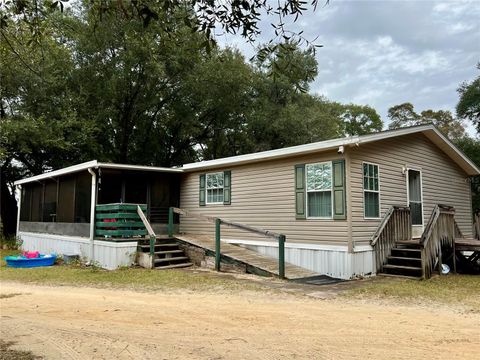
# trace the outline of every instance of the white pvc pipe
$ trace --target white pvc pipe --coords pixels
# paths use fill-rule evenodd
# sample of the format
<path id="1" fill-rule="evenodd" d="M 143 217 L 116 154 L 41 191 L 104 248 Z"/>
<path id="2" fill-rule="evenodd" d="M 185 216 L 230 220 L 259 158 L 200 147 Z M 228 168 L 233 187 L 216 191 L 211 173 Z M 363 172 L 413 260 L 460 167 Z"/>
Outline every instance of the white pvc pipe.
<path id="1" fill-rule="evenodd" d="M 22 196 L 21 189 L 21 185 L 16 185 L 14 193 L 14 197 L 18 192 L 17 212 L 17 217 L 16 232 L 16 236 L 19 237 L 19 226 L 20 222 L 21 206 L 21 194 Z"/>
<path id="2" fill-rule="evenodd" d="M 95 216 L 96 194 L 96 173 L 91 169 L 93 168 L 88 168 L 88 172 L 92 175 L 91 188 L 91 200 L 90 223 L 90 262 L 93 263 L 94 261 L 94 245 L 95 223 Z"/>

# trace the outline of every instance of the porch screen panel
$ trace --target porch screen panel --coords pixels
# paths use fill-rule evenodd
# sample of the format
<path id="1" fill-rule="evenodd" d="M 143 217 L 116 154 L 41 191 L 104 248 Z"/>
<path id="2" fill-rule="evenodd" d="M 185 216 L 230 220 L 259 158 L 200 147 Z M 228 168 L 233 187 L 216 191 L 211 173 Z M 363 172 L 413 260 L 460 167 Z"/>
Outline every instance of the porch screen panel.
<path id="1" fill-rule="evenodd" d="M 151 183 L 150 198 L 150 221 L 153 223 L 162 223 L 164 224 L 168 222 L 168 210 L 169 206 L 177 206 L 170 203 L 170 195 L 171 185 L 167 176 L 162 177 L 157 175 L 154 178 Z"/>
<path id="2" fill-rule="evenodd" d="M 75 177 L 71 176 L 69 177 L 61 177 L 59 181 L 59 198 L 57 206 L 57 222 L 63 222 L 74 223 L 75 195 Z"/>
<path id="3" fill-rule="evenodd" d="M 21 210 L 20 215 L 20 221 L 30 221 L 31 219 L 31 210 L 32 194 L 32 190 L 31 185 L 26 184 L 22 186 Z"/>
<path id="4" fill-rule="evenodd" d="M 126 177 L 125 184 L 125 203 L 143 204 L 147 204 L 147 190 L 149 179 L 146 175 L 142 174 L 133 174 Z"/>
<path id="5" fill-rule="evenodd" d="M 41 222 L 43 217 L 42 215 L 43 201 L 43 184 L 34 184 L 36 185 L 32 185 L 32 198 L 31 217 L 30 221 L 35 222 Z"/>
<path id="6" fill-rule="evenodd" d="M 90 207 L 91 185 L 91 175 L 87 172 L 83 173 L 78 173 L 76 182 L 75 203 L 75 223 L 88 223 L 90 220 Z"/>
<path id="7" fill-rule="evenodd" d="M 45 183 L 44 206 L 43 207 L 43 222 L 55 222 L 57 214 L 57 180 L 46 180 Z"/>
<path id="8" fill-rule="evenodd" d="M 122 202 L 122 188 L 123 176 L 119 173 L 107 173 L 106 171 L 102 171 L 101 177 L 100 175 L 99 178 L 98 203 L 101 204 L 118 203 Z"/>

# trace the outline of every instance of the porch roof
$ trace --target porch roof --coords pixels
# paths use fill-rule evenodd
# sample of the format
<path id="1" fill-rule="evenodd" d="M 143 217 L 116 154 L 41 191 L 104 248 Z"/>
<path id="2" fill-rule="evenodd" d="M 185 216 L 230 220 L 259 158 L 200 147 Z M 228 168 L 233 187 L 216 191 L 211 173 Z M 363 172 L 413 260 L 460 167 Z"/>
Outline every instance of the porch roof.
<path id="1" fill-rule="evenodd" d="M 133 165 L 123 164 L 107 163 L 99 162 L 96 160 L 92 161 L 86 162 L 79 164 L 60 169 L 47 172 L 42 174 L 27 178 L 19 180 L 14 183 L 15 185 L 19 185 L 44 179 L 51 178 L 77 172 L 84 171 L 90 168 L 95 169 L 100 169 L 98 168 L 107 169 L 127 170 L 138 171 L 148 171 L 170 173 L 180 173 L 184 170 L 174 168 L 156 167 L 151 166 Z"/>

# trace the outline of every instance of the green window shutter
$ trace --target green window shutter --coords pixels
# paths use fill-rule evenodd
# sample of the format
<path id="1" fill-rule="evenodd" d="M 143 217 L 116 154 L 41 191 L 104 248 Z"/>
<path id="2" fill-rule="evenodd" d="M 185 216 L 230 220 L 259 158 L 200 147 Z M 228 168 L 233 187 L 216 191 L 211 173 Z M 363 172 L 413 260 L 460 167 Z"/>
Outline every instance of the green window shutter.
<path id="1" fill-rule="evenodd" d="M 333 219 L 346 219 L 346 207 L 345 172 L 345 160 L 336 160 L 332 161 L 333 171 Z"/>
<path id="2" fill-rule="evenodd" d="M 206 186 L 206 176 L 205 174 L 201 174 L 199 177 L 199 206 L 205 206 L 205 202 L 206 190 L 205 192 Z"/>
<path id="3" fill-rule="evenodd" d="M 296 219 L 306 219 L 305 193 L 305 164 L 295 165 L 295 197 L 296 215 Z"/>
<path id="4" fill-rule="evenodd" d="M 223 192 L 224 196 L 224 205 L 230 205 L 231 203 L 231 171 L 224 171 L 224 188 Z"/>

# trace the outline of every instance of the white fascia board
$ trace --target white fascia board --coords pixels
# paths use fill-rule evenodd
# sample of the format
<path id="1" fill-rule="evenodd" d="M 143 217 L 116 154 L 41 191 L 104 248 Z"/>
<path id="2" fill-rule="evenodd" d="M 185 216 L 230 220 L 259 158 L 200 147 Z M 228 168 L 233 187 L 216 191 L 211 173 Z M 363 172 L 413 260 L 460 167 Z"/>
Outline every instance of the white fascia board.
<path id="1" fill-rule="evenodd" d="M 185 164 L 182 168 L 186 171 L 192 171 L 230 165 L 236 165 L 285 157 L 301 155 L 311 153 L 338 149 L 339 146 L 358 145 L 399 136 L 431 130 L 436 130 L 432 124 L 385 131 L 377 133 L 359 136 L 355 136 L 329 140 L 308 144 L 273 150 L 266 151 L 250 154 L 235 156 L 221 159 L 211 160 L 194 163 Z"/>
<path id="2" fill-rule="evenodd" d="M 92 161 L 86 162 L 68 167 L 48 172 L 42 174 L 27 178 L 16 181 L 13 185 L 20 185 L 26 183 L 37 181 L 48 178 L 50 178 L 80 171 L 85 170 L 89 168 L 95 168 L 98 163 L 95 159 Z"/>
<path id="3" fill-rule="evenodd" d="M 124 170 L 131 170 L 146 171 L 165 172 L 176 173 L 180 173 L 185 172 L 180 168 L 172 168 L 158 167 L 138 165 L 119 164 L 111 163 L 98 163 L 96 167 L 99 168 L 106 168 Z"/>

